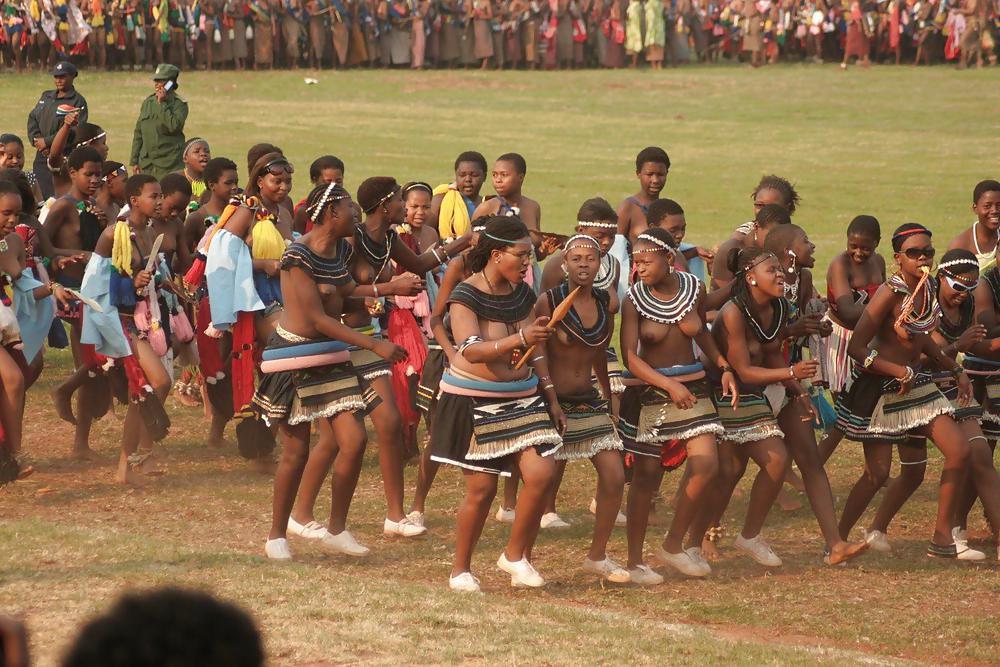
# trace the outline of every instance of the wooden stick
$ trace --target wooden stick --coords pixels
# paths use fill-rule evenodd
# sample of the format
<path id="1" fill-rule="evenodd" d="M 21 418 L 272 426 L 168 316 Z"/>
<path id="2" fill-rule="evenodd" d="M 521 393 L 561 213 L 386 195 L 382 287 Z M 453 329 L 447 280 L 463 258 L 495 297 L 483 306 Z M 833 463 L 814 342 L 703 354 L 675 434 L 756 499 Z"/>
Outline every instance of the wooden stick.
<path id="1" fill-rule="evenodd" d="M 566 316 L 571 308 L 574 301 L 582 286 L 578 286 L 571 292 L 567 296 L 553 311 L 552 315 L 546 328 L 554 331 L 555 326 Z M 523 367 L 528 360 L 538 344 L 532 344 L 517 363 L 514 368 L 519 369 Z"/>

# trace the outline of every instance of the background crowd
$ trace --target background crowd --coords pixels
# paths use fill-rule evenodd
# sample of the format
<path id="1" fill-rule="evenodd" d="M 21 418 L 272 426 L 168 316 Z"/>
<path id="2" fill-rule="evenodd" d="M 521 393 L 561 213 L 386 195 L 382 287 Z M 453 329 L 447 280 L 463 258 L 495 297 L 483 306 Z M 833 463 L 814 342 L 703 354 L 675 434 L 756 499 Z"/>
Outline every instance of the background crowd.
<path id="1" fill-rule="evenodd" d="M 960 66 L 996 64 L 1000 39 L 1000 1 L 992 0 L 484 0 L 2 0 L 2 56 L 7 67 L 48 69 L 57 61 L 72 57 L 77 65 L 111 69 L 151 68 L 161 62 L 171 62 L 185 69 L 257 69 L 310 67 L 493 68 L 527 69 L 612 68 L 736 60 L 758 65 L 782 61 L 895 62 L 953 62 Z"/>

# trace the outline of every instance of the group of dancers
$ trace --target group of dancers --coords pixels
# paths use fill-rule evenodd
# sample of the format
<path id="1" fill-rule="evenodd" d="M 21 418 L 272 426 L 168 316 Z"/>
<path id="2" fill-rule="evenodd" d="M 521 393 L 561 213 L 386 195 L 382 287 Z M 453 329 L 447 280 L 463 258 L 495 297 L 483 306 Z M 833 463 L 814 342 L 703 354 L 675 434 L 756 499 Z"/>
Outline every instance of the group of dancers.
<path id="1" fill-rule="evenodd" d="M 986 559 L 968 545 L 965 523 L 978 497 L 995 534 L 1000 525 L 1000 481 L 992 459 L 1000 424 L 1000 331 L 1000 277 L 996 263 L 1000 218 L 1000 182 L 985 179 L 973 189 L 974 224 L 952 241 L 936 266 L 932 230 L 912 222 L 898 227 L 891 235 L 892 266 L 876 253 L 882 234 L 876 218 L 860 214 L 847 225 L 846 248 L 829 265 L 825 299 L 814 286 L 814 244 L 793 220 L 800 198 L 788 179 L 766 175 L 752 191 L 753 216 L 713 250 L 687 242 L 683 206 L 662 196 L 671 164 L 663 148 L 647 147 L 635 159 L 638 191 L 615 208 L 598 196 L 581 203 L 572 235 L 543 232 L 541 206 L 523 192 L 528 166 L 516 152 L 502 155 L 491 165 L 474 150 L 457 156 L 453 181 L 437 186 L 380 176 L 364 179 L 353 198 L 343 186 L 345 163 L 326 155 L 310 165 L 311 192 L 299 203 L 290 200 L 295 169 L 278 146 L 258 143 L 247 152 L 248 177 L 241 190 L 236 162 L 211 155 L 202 139 L 184 171 L 158 180 L 108 160 L 106 134 L 83 141 L 70 116 L 48 160 L 60 193 L 38 207 L 31 181 L 6 151 L 0 177 L 1 261 L 9 297 L 1 305 L 0 413 L 5 481 L 31 473 L 18 464 L 26 390 L 42 373 L 44 341 L 56 346 L 68 327 L 76 368 L 52 393 L 58 414 L 75 425 L 74 455 L 89 457 L 89 427 L 118 401 L 127 405 L 115 480 L 128 485 L 157 470 L 156 449 L 171 427 L 164 405 L 178 368 L 212 414 L 207 443 L 222 447 L 231 420 L 241 455 L 266 465 L 280 441 L 266 557 L 291 560 L 290 536 L 318 541 L 328 551 L 359 557 L 370 552 L 346 528 L 371 423 L 377 444 L 386 505 L 383 533 L 409 539 L 426 533 L 427 498 L 441 464 L 461 470 L 466 489 L 458 511 L 451 589 L 478 592 L 472 557 L 503 476 L 507 481 L 497 519 L 511 524 L 508 543 L 496 562 L 516 586 L 543 586 L 531 554 L 540 529 L 563 526 L 555 500 L 568 461 L 589 459 L 596 471 L 594 532 L 582 569 L 610 582 L 654 585 L 663 581 L 657 562 L 690 577 L 707 577 L 719 555 L 720 522 L 751 458 L 758 468 L 735 547 L 766 568 L 783 564 L 763 536 L 766 518 L 795 462 L 826 547 L 823 560 L 836 566 L 870 549 L 889 552 L 888 524 L 924 479 L 929 439 L 943 454 L 938 507 L 927 555 L 962 560 Z M 838 518 L 824 464 L 843 438 L 862 444 L 866 463 Z M 647 559 L 645 533 L 665 472 L 683 467 L 668 531 Z M 423 418 L 428 433 L 411 506 L 405 507 L 404 465 L 417 446 L 417 425 Z M 815 440 L 826 388 L 833 394 L 837 417 L 820 444 Z M 623 564 L 609 556 L 607 544 L 616 525 L 625 525 L 628 550 Z M 881 487 L 887 486 L 873 521 L 856 542 L 851 532 Z M 313 507 L 328 474 L 332 477 L 329 520 L 317 521 Z M 894 445 L 898 445 L 901 474 L 889 480 Z M 495 196 L 481 193 L 490 173 Z"/>

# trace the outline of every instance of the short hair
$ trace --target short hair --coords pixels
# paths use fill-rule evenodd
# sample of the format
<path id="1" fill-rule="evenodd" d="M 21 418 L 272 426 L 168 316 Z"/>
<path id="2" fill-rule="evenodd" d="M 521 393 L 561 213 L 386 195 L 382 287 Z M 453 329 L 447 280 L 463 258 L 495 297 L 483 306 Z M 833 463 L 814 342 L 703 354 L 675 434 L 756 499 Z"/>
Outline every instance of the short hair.
<path id="1" fill-rule="evenodd" d="M 160 181 L 162 192 L 164 196 L 169 196 L 179 192 L 189 197 L 193 196 L 190 182 L 183 173 L 170 173 L 163 177 Z"/>
<path id="2" fill-rule="evenodd" d="M 774 253 L 780 257 L 789 249 L 792 241 L 798 233 L 805 233 L 804 229 L 794 224 L 788 224 L 780 224 L 776 226 L 767 235 L 764 245 L 764 249 Z"/>
<path id="3" fill-rule="evenodd" d="M 141 196 L 143 190 L 146 185 L 152 183 L 158 183 L 157 179 L 150 174 L 141 173 L 130 176 L 126 183 L 126 195 L 128 198 Z"/>
<path id="4" fill-rule="evenodd" d="M 905 240 L 911 236 L 916 235 L 924 234 L 930 237 L 932 236 L 932 232 L 924 226 L 918 223 L 904 223 L 894 231 L 891 241 L 892 247 L 894 252 L 899 252 Z"/>
<path id="5" fill-rule="evenodd" d="M 476 151 L 463 151 L 456 159 L 454 165 L 454 170 L 457 171 L 460 164 L 464 162 L 469 162 L 474 163 L 480 167 L 484 173 L 487 171 L 487 163 L 485 157 L 480 153 Z"/>
<path id="6" fill-rule="evenodd" d="M 0 179 L 0 197 L 9 194 L 15 195 L 21 198 L 21 192 L 16 184 L 9 180 Z M 22 211 L 25 208 L 22 201 Z"/>
<path id="7" fill-rule="evenodd" d="M 9 168 L 0 169 L 0 182 L 12 183 L 20 195 L 22 202 L 22 212 L 34 213 L 36 209 L 37 203 L 35 199 L 32 187 L 25 173 L 20 170 Z"/>
<path id="8" fill-rule="evenodd" d="M 973 204 L 977 204 L 982 196 L 986 193 L 995 191 L 1000 193 L 1000 182 L 992 179 L 988 179 L 979 182 L 975 187 L 973 193 Z"/>
<path id="9" fill-rule="evenodd" d="M 70 153 L 67 163 L 70 170 L 76 171 L 82 168 L 86 163 L 93 162 L 103 165 L 103 161 L 100 154 L 97 150 L 90 146 L 81 146 L 76 148 Z"/>
<path id="10" fill-rule="evenodd" d="M 62 662 L 62 667 L 123 667 L 127 665 L 217 665 L 221 667 L 258 667 L 264 663 L 264 653 L 260 634 L 252 619 L 246 612 L 232 604 L 218 600 L 203 592 L 173 588 L 164 588 L 159 590 L 126 594 L 106 613 L 91 620 L 83 626 Z"/>
<path id="11" fill-rule="evenodd" d="M 428 183 L 421 181 L 412 181 L 402 185 L 402 195 L 405 201 L 412 192 L 425 191 L 428 197 L 433 197 L 433 189 Z"/>
<path id="12" fill-rule="evenodd" d="M 668 154 L 664 149 L 655 146 L 651 146 L 643 149 L 639 152 L 636 158 L 636 173 L 641 172 L 643 164 L 650 163 L 663 164 L 667 170 L 669 172 L 671 164 Z"/>
<path id="13" fill-rule="evenodd" d="M 469 251 L 466 261 L 468 268 L 474 272 L 481 271 L 486 266 L 493 251 L 506 249 L 511 243 L 528 237 L 528 229 L 517 216 L 503 216 L 495 215 L 476 220 L 477 226 L 483 225 L 487 228 L 480 236 L 476 246 Z"/>
<path id="14" fill-rule="evenodd" d="M 327 169 L 338 169 L 343 173 L 346 169 L 343 161 L 335 156 L 331 155 L 326 155 L 318 158 L 311 163 L 309 170 L 310 181 L 316 182 L 321 176 L 323 171 Z"/>
<path id="15" fill-rule="evenodd" d="M 658 199 L 651 203 L 647 211 L 646 218 L 647 225 L 651 227 L 655 227 L 666 217 L 670 215 L 684 215 L 684 210 L 676 201 L 669 199 Z"/>
<path id="16" fill-rule="evenodd" d="M 762 207 L 757 213 L 755 217 L 755 221 L 761 228 L 768 228 L 775 225 L 786 225 L 791 223 L 790 211 L 786 208 L 778 204 L 769 204 Z"/>
<path id="17" fill-rule="evenodd" d="M 497 158 L 495 162 L 499 162 L 502 161 L 511 163 L 519 175 L 525 175 L 527 168 L 525 158 L 517 153 L 505 153 Z"/>
<path id="18" fill-rule="evenodd" d="M 847 235 L 850 236 L 856 234 L 869 237 L 877 241 L 881 238 L 880 226 L 878 221 L 874 216 L 861 214 L 852 219 L 847 228 Z"/>
<path id="19" fill-rule="evenodd" d="M 390 195 L 399 188 L 396 179 L 390 176 L 377 176 L 369 178 L 362 182 L 357 191 L 357 202 L 366 214 L 372 212 Z"/>
<path id="20" fill-rule="evenodd" d="M 10 133 L 0 134 L 0 145 L 5 145 L 11 143 L 16 143 L 24 147 L 23 140 L 17 135 Z"/>
<path id="21" fill-rule="evenodd" d="M 659 241 L 668 245 L 672 248 L 678 247 L 672 234 L 661 228 L 657 227 L 649 227 L 640 234 L 640 236 L 647 235 Z M 642 239 L 638 239 L 636 243 L 643 242 L 647 242 Z"/>
<path id="22" fill-rule="evenodd" d="M 92 141 L 105 133 L 102 127 L 92 123 L 82 123 L 77 126 L 75 134 L 75 145 L 78 146 L 88 145 Z"/>
<path id="23" fill-rule="evenodd" d="M 606 199 L 600 197 L 596 197 L 586 200 L 580 207 L 577 214 L 577 221 L 591 222 L 600 221 L 608 221 L 617 222 L 617 213 Z"/>
<path id="24" fill-rule="evenodd" d="M 967 273 L 979 274 L 979 264 L 974 253 L 964 248 L 954 248 L 944 253 L 939 262 L 938 270 L 955 276 Z"/>
<path id="25" fill-rule="evenodd" d="M 252 146 L 247 153 L 248 169 L 248 173 L 253 171 L 255 164 L 264 156 L 271 153 L 277 153 L 283 155 L 282 149 L 270 143 L 259 143 Z"/>
<path id="26" fill-rule="evenodd" d="M 217 183 L 225 171 L 237 171 L 237 165 L 230 159 L 223 157 L 217 157 L 211 159 L 207 162 L 202 174 L 202 178 L 205 183 Z"/>
<path id="27" fill-rule="evenodd" d="M 781 195 L 787 210 L 789 214 L 794 214 L 796 208 L 800 201 L 800 197 L 794 187 L 789 181 L 782 177 L 773 174 L 763 176 L 753 191 L 752 196 L 753 198 L 762 190 L 769 189 L 777 191 Z"/>

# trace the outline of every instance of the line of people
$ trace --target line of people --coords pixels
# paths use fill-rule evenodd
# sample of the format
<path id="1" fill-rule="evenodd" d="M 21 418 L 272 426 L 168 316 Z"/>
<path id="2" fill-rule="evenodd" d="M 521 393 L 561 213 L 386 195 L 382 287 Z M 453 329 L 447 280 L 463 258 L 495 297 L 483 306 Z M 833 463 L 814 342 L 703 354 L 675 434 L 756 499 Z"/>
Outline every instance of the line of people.
<path id="1" fill-rule="evenodd" d="M 0 33 L 4 61 L 19 70 L 37 64 L 43 69 L 70 57 L 97 69 L 132 69 L 168 61 L 188 69 L 269 69 L 273 67 L 468 67 L 525 69 L 635 66 L 740 60 L 756 66 L 781 60 L 847 61 L 919 62 L 995 63 L 1000 36 L 996 0 L 854 1 L 798 0 L 318 0 L 85 0 L 2 0 L 4 28 Z"/>
<path id="2" fill-rule="evenodd" d="M 519 153 L 502 154 L 491 165 L 476 151 L 457 156 L 453 180 L 439 186 L 381 176 L 366 178 L 353 198 L 343 186 L 345 163 L 333 156 L 319 157 L 308 168 L 312 191 L 296 204 L 290 197 L 295 169 L 278 146 L 262 143 L 249 148 L 243 190 L 235 161 L 212 156 L 207 141 L 185 152 L 185 169 L 158 179 L 109 160 L 106 132 L 67 113 L 46 157 L 57 195 L 39 205 L 15 137 L 5 136 L 0 175 L 1 266 L 12 298 L 0 305 L 3 454 L 0 472 L 8 482 L 32 471 L 18 464 L 26 390 L 42 373 L 44 346 L 72 345 L 76 369 L 51 393 L 58 415 L 75 426 L 73 456 L 90 457 L 90 427 L 118 402 L 127 405 L 115 480 L 126 485 L 161 472 L 154 452 L 171 428 L 164 402 L 178 373 L 212 417 L 206 444 L 225 448 L 227 423 L 235 422 L 236 445 L 244 457 L 267 468 L 280 439 L 267 557 L 292 559 L 288 535 L 315 540 L 332 552 L 361 557 L 370 551 L 348 531 L 348 515 L 372 422 L 387 505 L 383 533 L 411 539 L 427 532 L 428 497 L 441 464 L 460 469 L 465 480 L 450 587 L 478 591 L 472 555 L 503 476 L 506 480 L 497 520 L 512 523 L 509 542 L 497 561 L 516 587 L 544 584 L 530 557 L 540 529 L 565 526 L 555 507 L 566 462 L 588 458 L 596 469 L 595 528 L 583 569 L 615 583 L 656 584 L 663 580 L 646 559 L 645 532 L 665 471 L 684 467 L 668 533 L 655 549 L 656 560 L 688 576 L 705 577 L 717 558 L 722 516 L 751 458 L 758 468 L 736 547 L 767 568 L 783 563 L 762 535 L 767 515 L 795 463 L 824 540 L 826 563 L 839 564 L 871 549 L 889 551 L 888 523 L 923 480 L 928 438 L 945 457 L 929 556 L 984 560 L 966 540 L 967 517 L 979 497 L 995 532 L 1000 525 L 1000 482 L 992 457 L 1000 421 L 995 385 L 1000 374 L 1000 279 L 996 263 L 1000 218 L 1000 182 L 983 180 L 972 193 L 976 222 L 953 241 L 933 276 L 932 231 L 916 223 L 903 224 L 892 234 L 892 272 L 876 252 L 882 235 L 876 218 L 860 214 L 847 225 L 847 247 L 829 267 L 825 300 L 813 284 L 814 248 L 805 230 L 791 222 L 800 200 L 789 180 L 766 175 L 753 191 L 753 217 L 713 250 L 686 242 L 686 215 L 680 203 L 662 196 L 671 164 L 663 148 L 647 147 L 635 159 L 639 190 L 615 208 L 598 196 L 583 202 L 571 236 L 543 231 L 541 204 L 524 193 L 528 165 Z M 825 463 L 843 437 L 863 444 L 866 464 L 838 519 Z M 904 471 L 891 482 L 862 541 L 849 536 L 889 474 L 894 443 Z M 836 419 L 818 445 L 815 428 L 827 387 L 835 397 Z M 625 524 L 629 549 L 623 565 L 606 553 L 613 527 Z M 419 453 L 419 473 L 411 504 L 406 506 L 404 462 Z M 331 514 L 324 524 L 313 510 L 327 475 L 331 475 Z M 422 417 L 430 439 L 421 453 L 416 430 Z M 495 196 L 481 194 L 489 173 Z M 620 349 L 610 347 L 618 319 Z"/>

